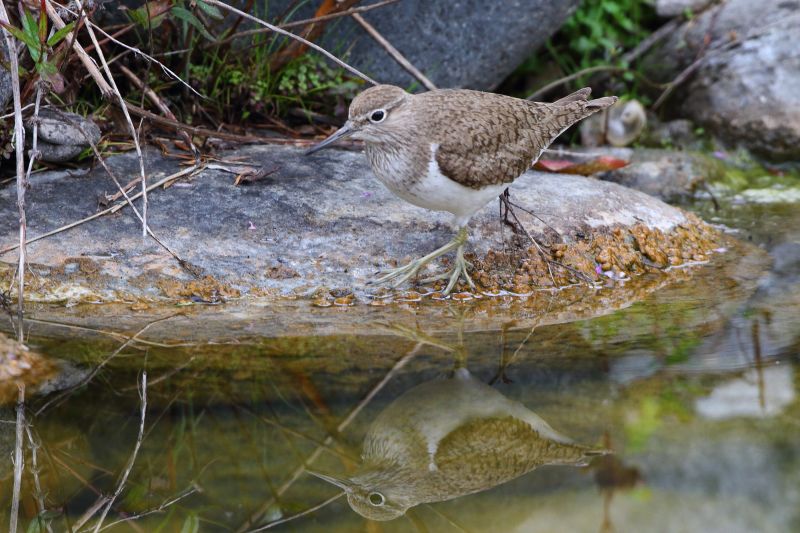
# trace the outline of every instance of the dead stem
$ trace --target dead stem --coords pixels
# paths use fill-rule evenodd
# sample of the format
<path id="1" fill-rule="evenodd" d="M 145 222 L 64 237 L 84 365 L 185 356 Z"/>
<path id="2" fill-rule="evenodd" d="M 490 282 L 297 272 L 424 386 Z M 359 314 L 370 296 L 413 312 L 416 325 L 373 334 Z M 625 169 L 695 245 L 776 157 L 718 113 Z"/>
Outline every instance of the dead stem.
<path id="1" fill-rule="evenodd" d="M 140 175 L 142 182 L 142 213 L 141 217 L 142 223 L 142 236 L 146 238 L 148 234 L 147 219 L 147 195 L 146 174 L 144 164 L 144 160 L 139 139 L 138 133 L 133 123 L 129 113 L 124 99 L 116 84 L 105 56 L 98 42 L 91 23 L 87 21 L 87 23 L 85 27 L 95 47 L 95 51 L 100 61 L 101 65 L 112 88 L 112 93 L 117 99 L 122 112 L 125 117 L 136 151 L 139 163 Z M 77 4 L 83 9 L 83 1 L 77 0 Z"/>
<path id="2" fill-rule="evenodd" d="M 386 39 L 365 19 L 359 13 L 354 13 L 352 16 L 372 38 L 382 46 L 396 62 L 411 74 L 429 90 L 434 90 L 438 87 L 418 69 L 398 50 Z"/>
<path id="3" fill-rule="evenodd" d="M 30 469 L 34 482 L 35 495 L 38 509 L 37 521 L 40 521 L 39 526 L 39 531 L 41 531 L 41 515 L 46 509 L 43 492 L 41 487 L 38 463 L 38 451 L 41 445 L 34 437 L 29 423 L 26 422 L 25 429 L 31 454 L 31 464 Z M 52 533 L 52 528 L 49 519 L 44 526 L 49 533 Z"/>
<path id="4" fill-rule="evenodd" d="M 206 4 L 214 5 L 265 27 L 276 33 L 280 34 L 300 42 L 305 45 L 319 52 L 332 61 L 349 72 L 374 85 L 378 84 L 376 81 L 338 58 L 320 46 L 301 37 L 264 21 L 254 16 L 226 4 L 218 0 L 204 0 Z"/>
<path id="5" fill-rule="evenodd" d="M 128 201 L 121 201 L 113 206 L 97 213 L 38 236 L 29 239 L 25 242 L 28 244 L 54 235 L 81 225 L 92 220 L 99 218 L 105 215 L 114 213 L 128 205 Z M 203 169 L 204 165 L 194 165 L 161 179 L 157 182 L 152 184 L 147 187 L 148 192 L 169 182 L 173 181 L 182 177 L 199 171 Z M 17 249 L 20 245 L 13 245 L 0 250 L 0 255 Z M 130 201 L 138 199 L 143 194 L 140 192 L 129 197 Z"/>
<path id="6" fill-rule="evenodd" d="M 370 5 L 357 7 L 317 17 L 289 22 L 278 25 L 279 28 L 286 29 L 313 24 L 351 15 L 355 13 L 360 13 L 365 12 L 391 4 L 400 0 L 385 0 Z M 256 29 L 246 30 L 231 35 L 221 40 L 213 42 L 208 46 L 218 46 L 226 44 L 236 39 L 252 35 L 270 32 L 270 28 L 260 28 Z"/>
<path id="7" fill-rule="evenodd" d="M 18 521 L 22 475 L 24 465 L 23 442 L 23 431 L 25 424 L 25 384 L 18 384 L 18 400 L 16 410 L 16 441 L 14 455 L 14 467 L 12 497 L 9 533 L 16 533 Z"/>
<path id="8" fill-rule="evenodd" d="M 140 395 L 141 402 L 139 431 L 135 445 L 124 471 L 118 482 L 116 490 L 106 504 L 94 528 L 93 533 L 99 532 L 106 517 L 114 502 L 123 490 L 134 464 L 143 440 L 147 406 L 147 373 L 145 369 L 142 373 Z"/>
<path id="9" fill-rule="evenodd" d="M 3 27 L 2 32 L 4 36 L 8 56 L 12 87 L 15 125 L 15 143 L 17 204 L 19 216 L 19 222 L 18 287 L 18 305 L 17 312 L 20 325 L 18 333 L 19 341 L 23 343 L 23 335 L 22 320 L 24 309 L 24 282 L 26 251 L 25 243 L 26 239 L 25 193 L 26 185 L 24 163 L 24 154 L 25 138 L 20 90 L 19 67 L 16 47 L 10 33 Z M 6 24 L 10 23 L 4 4 L 0 1 L 0 22 Z M 16 517 L 12 516 L 12 520 L 16 521 Z M 16 522 L 14 522 L 14 530 L 16 527 Z"/>
<path id="10" fill-rule="evenodd" d="M 180 315 L 175 314 L 150 322 L 143 327 L 134 335 L 128 339 L 123 343 L 107 357 L 102 361 L 84 378 L 78 383 L 64 390 L 55 397 L 47 402 L 35 412 L 35 416 L 39 416 L 54 403 L 68 396 L 78 389 L 89 383 L 97 374 L 103 368 L 115 357 L 123 350 L 136 340 L 139 336 L 143 334 L 152 326 L 156 324 L 173 318 Z"/>
<path id="11" fill-rule="evenodd" d="M 142 518 L 146 516 L 162 512 L 170 506 L 191 495 L 200 492 L 199 488 L 196 486 L 192 486 L 176 496 L 166 500 L 154 508 L 134 514 L 110 523 L 97 530 L 102 531 L 122 523 L 128 522 Z"/>

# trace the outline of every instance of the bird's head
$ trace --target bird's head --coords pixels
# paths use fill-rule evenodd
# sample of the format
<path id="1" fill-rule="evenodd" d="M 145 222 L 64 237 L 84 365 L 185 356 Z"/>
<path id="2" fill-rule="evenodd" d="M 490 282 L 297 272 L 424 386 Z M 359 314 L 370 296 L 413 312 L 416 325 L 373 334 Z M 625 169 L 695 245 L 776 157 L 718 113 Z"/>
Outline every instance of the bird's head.
<path id="1" fill-rule="evenodd" d="M 326 139 L 307 150 L 306 156 L 327 147 L 339 140 L 349 137 L 375 143 L 389 141 L 396 135 L 395 131 L 398 123 L 407 109 L 406 105 L 413 96 L 398 87 L 389 85 L 378 85 L 364 91 L 354 98 L 350 105 L 347 123 Z"/>
<path id="2" fill-rule="evenodd" d="M 418 502 L 412 501 L 410 495 L 403 494 L 407 491 L 398 490 L 395 484 L 380 471 L 369 471 L 350 478 L 338 478 L 330 475 L 308 470 L 311 474 L 332 484 L 344 490 L 349 504 L 355 512 L 368 519 L 378 521 L 389 521 L 403 516 L 407 510 Z"/>

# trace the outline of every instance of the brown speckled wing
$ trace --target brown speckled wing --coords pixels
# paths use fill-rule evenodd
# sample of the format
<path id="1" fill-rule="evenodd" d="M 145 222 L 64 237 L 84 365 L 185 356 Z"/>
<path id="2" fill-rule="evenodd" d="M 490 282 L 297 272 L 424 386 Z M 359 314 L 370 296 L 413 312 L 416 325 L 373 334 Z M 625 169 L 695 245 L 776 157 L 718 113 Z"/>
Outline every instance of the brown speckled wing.
<path id="1" fill-rule="evenodd" d="M 439 139 L 432 139 L 439 147 L 436 154 L 436 160 L 442 173 L 449 178 L 465 186 L 477 189 L 487 186 L 512 182 L 530 167 L 545 148 L 551 144 L 560 133 L 579 120 L 613 103 L 613 99 L 602 99 L 590 101 L 579 99 L 551 104 L 531 102 L 493 94 L 468 91 L 458 91 L 462 93 L 457 109 L 451 109 L 450 116 L 440 117 L 447 125 Z M 432 97 L 429 104 L 432 108 L 435 103 Z"/>

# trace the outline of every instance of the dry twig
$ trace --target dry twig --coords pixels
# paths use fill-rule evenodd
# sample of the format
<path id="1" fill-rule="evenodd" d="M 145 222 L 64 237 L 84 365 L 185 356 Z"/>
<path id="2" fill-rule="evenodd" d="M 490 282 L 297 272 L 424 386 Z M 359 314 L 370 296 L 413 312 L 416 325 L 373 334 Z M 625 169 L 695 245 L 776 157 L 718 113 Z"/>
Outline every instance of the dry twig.
<path id="1" fill-rule="evenodd" d="M 236 14 L 242 17 L 265 27 L 276 33 L 280 34 L 295 40 L 319 52 L 329 59 L 349 72 L 366 81 L 374 85 L 378 84 L 375 80 L 339 59 L 335 56 L 320 46 L 299 36 L 274 25 L 268 23 L 254 16 L 226 4 L 218 0 L 203 0 L 208 4 L 216 6 L 225 10 Z"/>
<path id="2" fill-rule="evenodd" d="M 94 528 L 93 533 L 99 532 L 106 517 L 114 502 L 123 490 L 134 464 L 143 440 L 147 406 L 147 371 L 142 372 L 140 396 L 141 402 L 139 431 L 135 445 L 124 470 L 119 480 L 115 491 L 106 504 Z"/>
<path id="3" fill-rule="evenodd" d="M 409 72 L 429 90 L 436 90 L 436 85 L 419 70 L 398 50 L 387 40 L 368 22 L 358 13 L 353 13 L 352 18 L 358 22 L 368 34 L 386 50 L 396 62 Z"/>
<path id="4" fill-rule="evenodd" d="M 27 185 L 25 177 L 24 158 L 25 135 L 21 109 L 22 109 L 17 51 L 10 33 L 3 27 L 2 32 L 4 36 L 8 56 L 12 87 L 15 124 L 15 149 L 17 200 L 19 219 L 18 290 L 18 318 L 20 325 L 18 333 L 19 341 L 23 341 L 22 319 L 24 308 L 24 279 L 26 255 L 26 236 L 25 193 Z M 6 24 L 10 23 L 4 3 L 0 2 L 0 21 Z M 13 533 L 16 527 L 16 517 L 12 515 L 14 523 Z"/>
<path id="5" fill-rule="evenodd" d="M 25 426 L 25 384 L 18 384 L 18 400 L 16 410 L 16 440 L 14 456 L 14 467 L 12 497 L 10 521 L 9 533 L 16 533 L 18 523 L 22 473 L 24 466 L 23 441 L 23 429 Z"/>

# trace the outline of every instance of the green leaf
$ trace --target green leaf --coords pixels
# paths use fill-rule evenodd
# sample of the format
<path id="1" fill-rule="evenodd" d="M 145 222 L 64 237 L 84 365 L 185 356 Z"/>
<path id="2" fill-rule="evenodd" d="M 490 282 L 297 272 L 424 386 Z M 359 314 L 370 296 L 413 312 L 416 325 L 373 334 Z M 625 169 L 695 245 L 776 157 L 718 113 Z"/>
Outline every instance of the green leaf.
<path id="1" fill-rule="evenodd" d="M 0 26 L 1 25 L 18 40 L 22 42 L 27 45 L 30 49 L 38 51 L 39 43 L 35 36 L 35 33 L 32 35 L 20 29 L 10 25 L 4 22 L 0 22 Z"/>
<path id="2" fill-rule="evenodd" d="M 224 16 L 219 9 L 215 6 L 208 4 L 202 0 L 197 0 L 197 6 L 203 11 L 211 17 L 215 19 L 220 20 L 224 18 Z"/>
<path id="3" fill-rule="evenodd" d="M 207 40 L 214 41 L 215 39 L 208 31 L 199 19 L 190 11 L 184 8 L 175 5 L 170 11 L 175 17 L 186 22 L 196 28 Z"/>
<path id="4" fill-rule="evenodd" d="M 181 531 L 181 533 L 197 533 L 199 530 L 199 517 L 193 513 L 188 515 L 184 521 Z"/>
<path id="5" fill-rule="evenodd" d="M 47 41 L 47 45 L 51 47 L 55 46 L 62 40 L 72 31 L 75 26 L 75 21 L 68 24 L 63 28 L 55 32 Z"/>

